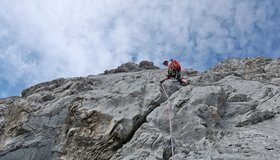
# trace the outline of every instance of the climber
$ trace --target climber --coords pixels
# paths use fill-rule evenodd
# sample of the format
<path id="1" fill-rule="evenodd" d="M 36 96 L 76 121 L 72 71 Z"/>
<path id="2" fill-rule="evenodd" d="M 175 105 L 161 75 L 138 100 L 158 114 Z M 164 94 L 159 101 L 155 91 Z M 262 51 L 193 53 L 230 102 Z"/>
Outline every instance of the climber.
<path id="1" fill-rule="evenodd" d="M 177 79 L 177 82 L 178 80 L 181 84 L 188 85 L 189 83 L 189 82 L 181 77 L 181 67 L 179 63 L 178 62 L 178 61 L 170 59 L 172 60 L 170 61 L 164 61 L 163 64 L 164 65 L 168 67 L 168 70 L 167 75 L 165 75 L 164 79 L 159 82 L 162 83 L 166 80 L 172 77 L 172 78 Z"/>

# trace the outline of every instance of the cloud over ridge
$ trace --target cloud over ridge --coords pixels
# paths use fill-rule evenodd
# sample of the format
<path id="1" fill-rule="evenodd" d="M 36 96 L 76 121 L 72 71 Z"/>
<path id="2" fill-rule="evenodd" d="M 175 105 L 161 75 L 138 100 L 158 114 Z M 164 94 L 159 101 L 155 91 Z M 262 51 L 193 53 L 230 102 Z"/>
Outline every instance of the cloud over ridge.
<path id="1" fill-rule="evenodd" d="M 0 3 L 0 68 L 2 73 L 0 77 L 0 89 L 11 93 L 17 89 L 36 83 L 60 77 L 85 76 L 89 74 L 98 74 L 106 69 L 113 68 L 125 62 L 132 61 L 138 62 L 144 59 L 153 61 L 159 66 L 164 59 L 177 58 L 182 62 L 184 67 L 191 67 L 201 71 L 228 57 L 245 57 L 264 56 L 275 57 L 279 56 L 280 25 L 280 0 L 267 0 L 263 1 L 257 0 L 246 1 L 236 0 L 218 0 L 214 1 L 208 0 L 199 0 L 195 1 L 189 0 L 170 0 L 164 1 L 156 0 L 152 1 L 146 0 L 118 0 L 114 1 L 104 0 L 63 0 L 59 1 L 27 0 L 23 2 L 3 0 Z"/>

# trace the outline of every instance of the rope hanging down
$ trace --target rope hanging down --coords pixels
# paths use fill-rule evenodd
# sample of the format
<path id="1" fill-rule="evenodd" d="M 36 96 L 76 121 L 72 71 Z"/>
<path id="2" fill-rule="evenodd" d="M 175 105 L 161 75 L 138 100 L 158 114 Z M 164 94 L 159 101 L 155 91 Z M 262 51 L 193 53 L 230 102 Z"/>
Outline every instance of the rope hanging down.
<path id="1" fill-rule="evenodd" d="M 172 107 L 171 109 L 172 106 L 170 104 L 170 100 L 168 95 L 163 84 L 161 84 L 165 94 L 166 94 L 167 98 L 168 98 L 168 102 L 167 105 L 169 105 L 168 108 L 168 112 L 169 122 L 170 132 L 171 142 L 172 156 L 174 155 L 174 151 L 173 136 L 172 123 L 172 119 L 171 115 Z"/>

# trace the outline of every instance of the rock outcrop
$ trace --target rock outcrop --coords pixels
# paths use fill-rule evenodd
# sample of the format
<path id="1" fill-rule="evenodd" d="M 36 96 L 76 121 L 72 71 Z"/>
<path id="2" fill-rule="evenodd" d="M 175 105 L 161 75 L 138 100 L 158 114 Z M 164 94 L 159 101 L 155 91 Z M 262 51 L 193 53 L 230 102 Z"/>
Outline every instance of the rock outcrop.
<path id="1" fill-rule="evenodd" d="M 159 69 L 159 67 L 155 66 L 154 65 L 152 62 L 146 61 L 142 61 L 138 64 L 140 65 L 130 62 L 123 64 L 117 68 L 116 69 L 108 70 L 104 71 L 104 74 L 121 73 L 122 72 L 134 72 L 144 70 L 148 70 Z"/>
<path id="2" fill-rule="evenodd" d="M 280 73 L 280 59 L 255 58 L 257 59 L 236 59 L 226 60 L 204 73 L 188 70 L 183 71 L 183 76 L 191 80 L 191 84 L 187 86 L 181 86 L 174 80 L 165 81 L 162 87 L 159 82 L 166 72 L 153 67 L 152 63 L 146 62 L 142 65 L 130 64 L 128 66 L 142 66 L 140 70 L 123 65 L 125 69 L 116 69 L 101 75 L 67 79 L 60 79 L 35 85 L 23 91 L 21 97 L 11 97 L 0 100 L 0 160 L 30 160 L 47 159 L 75 160 L 79 159 L 114 160 L 164 160 L 171 159 L 175 160 L 198 159 L 280 159 L 280 129 L 279 125 L 280 119 Z M 169 116 L 172 116 L 172 123 L 173 135 L 170 137 Z M 171 140 L 173 140 L 175 148 L 173 157 L 171 150 Z M 164 93 L 164 88 L 167 92 L 168 96 Z"/>

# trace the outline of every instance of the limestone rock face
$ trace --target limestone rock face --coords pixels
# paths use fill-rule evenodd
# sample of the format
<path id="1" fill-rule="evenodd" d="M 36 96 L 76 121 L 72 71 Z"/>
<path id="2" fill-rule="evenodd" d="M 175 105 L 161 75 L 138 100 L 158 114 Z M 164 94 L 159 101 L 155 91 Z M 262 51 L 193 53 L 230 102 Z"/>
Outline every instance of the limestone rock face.
<path id="1" fill-rule="evenodd" d="M 130 62 L 123 64 L 117 68 L 116 69 L 108 70 L 105 71 L 104 74 L 120 73 L 123 72 L 134 72 L 144 70 L 160 69 L 158 68 L 160 67 L 154 66 L 155 65 L 151 62 L 147 61 L 142 61 L 138 64 L 140 65 Z"/>
<path id="2" fill-rule="evenodd" d="M 33 86 L 23 91 L 21 97 L 11 97 L 0 100 L 0 160 L 36 160 L 40 159 L 81 160 L 93 159 L 100 160 L 156 160 L 217 159 L 280 159 L 280 92 L 279 81 L 280 63 L 279 59 L 275 60 L 263 58 L 254 59 L 233 59 L 224 61 L 203 74 L 192 70 L 183 70 L 183 76 L 192 82 L 187 86 L 181 86 L 177 81 L 169 80 L 160 85 L 159 81 L 163 78 L 166 71 L 152 68 L 152 63 L 144 62 L 139 65 L 130 64 L 131 68 L 118 73 L 67 79 L 58 79 Z M 137 66 L 145 69 L 134 70 L 133 66 Z M 174 148 L 174 156 L 172 152 L 172 143 Z M 170 123 L 172 127 L 172 136 L 170 130 Z"/>
<path id="3" fill-rule="evenodd" d="M 226 60 L 212 68 L 205 74 L 203 78 L 206 80 L 211 80 L 211 82 L 215 82 L 218 81 L 223 78 L 230 75 L 234 75 L 240 77 L 247 80 L 251 80 L 280 85 L 280 72 L 279 67 L 280 63 L 280 59 L 272 60 L 274 59 L 266 58 L 257 58 L 255 59 L 232 59 Z"/>

